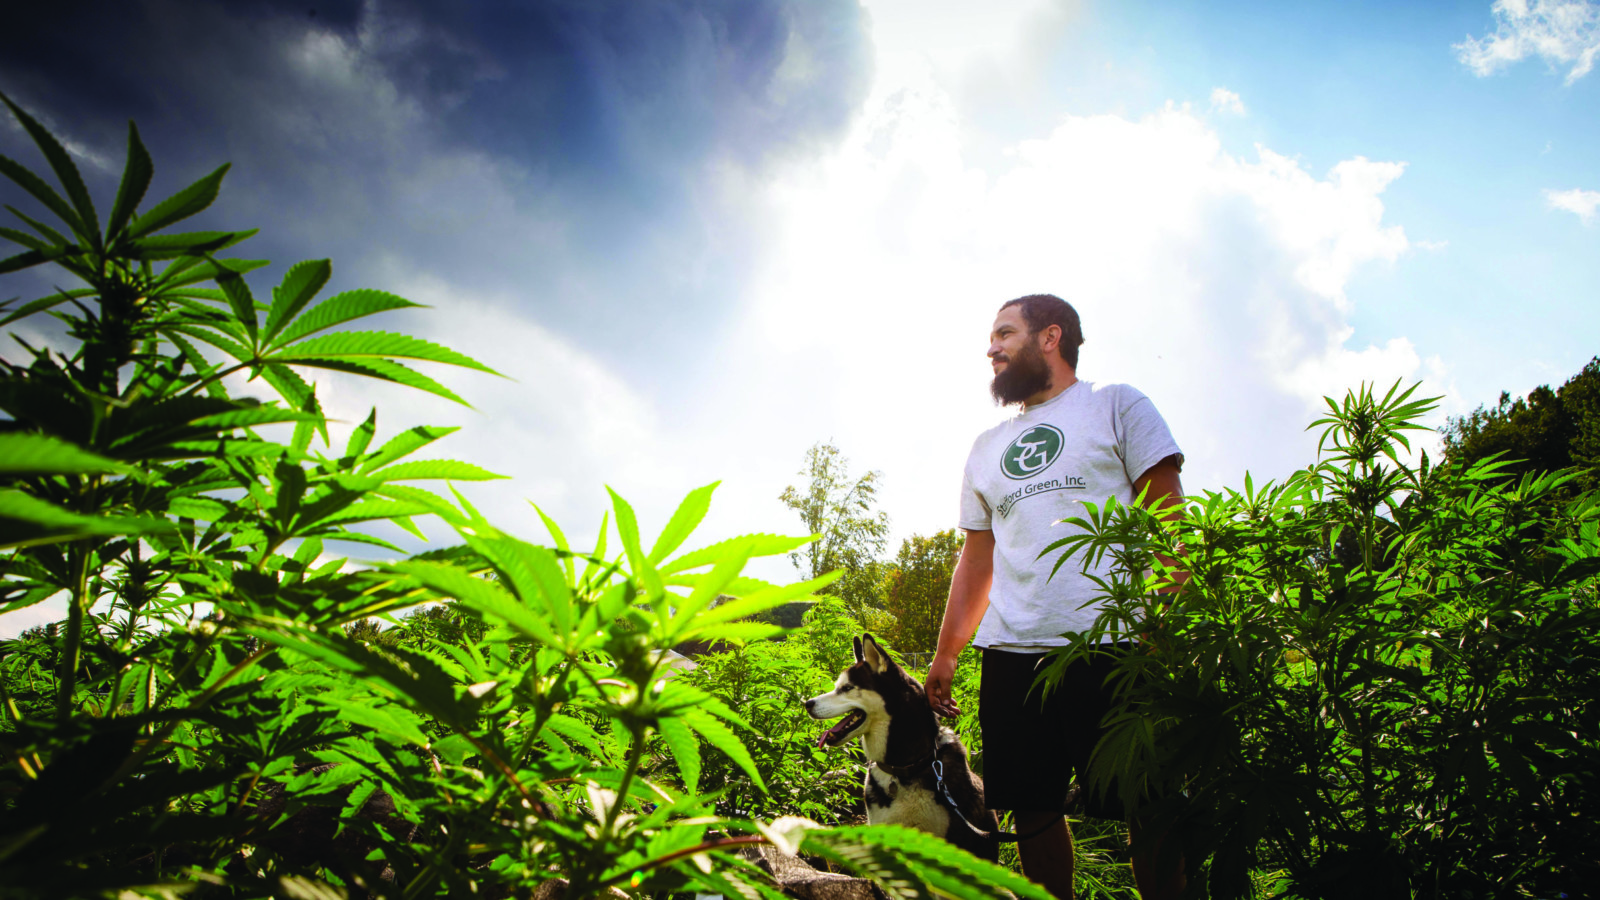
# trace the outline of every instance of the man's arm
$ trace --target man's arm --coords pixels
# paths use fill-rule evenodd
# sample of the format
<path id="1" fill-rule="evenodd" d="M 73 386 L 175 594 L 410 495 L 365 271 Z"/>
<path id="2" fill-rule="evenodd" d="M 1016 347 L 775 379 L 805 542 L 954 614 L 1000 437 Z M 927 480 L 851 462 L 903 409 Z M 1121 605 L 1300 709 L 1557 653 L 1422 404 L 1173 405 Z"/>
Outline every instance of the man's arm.
<path id="1" fill-rule="evenodd" d="M 1184 499 L 1177 458 L 1171 455 L 1157 463 L 1135 480 L 1133 487 L 1136 498 L 1148 488 L 1147 499 L 1155 500 L 1158 507 L 1165 511 L 1160 518 L 1168 521 L 1181 516 Z M 1160 593 L 1171 594 L 1177 593 L 1188 576 L 1188 572 L 1178 572 L 1168 585 L 1160 589 Z M 1170 567 L 1175 561 L 1160 555 L 1161 562 Z"/>
<path id="2" fill-rule="evenodd" d="M 935 658 L 931 664 L 925 685 L 930 703 L 937 714 L 948 718 L 956 716 L 961 711 L 952 703 L 950 691 L 957 658 L 976 630 L 987 608 L 993 572 L 994 533 L 989 530 L 965 530 L 966 538 L 953 575 L 950 593 L 941 626 Z"/>

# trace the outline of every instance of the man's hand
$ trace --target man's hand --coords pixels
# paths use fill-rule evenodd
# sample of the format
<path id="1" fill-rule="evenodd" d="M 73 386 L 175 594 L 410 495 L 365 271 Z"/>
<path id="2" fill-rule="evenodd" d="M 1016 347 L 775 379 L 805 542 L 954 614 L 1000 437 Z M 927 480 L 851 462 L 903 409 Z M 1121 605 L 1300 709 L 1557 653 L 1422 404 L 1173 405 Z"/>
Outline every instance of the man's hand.
<path id="1" fill-rule="evenodd" d="M 939 655 L 933 659 L 925 684 L 926 692 L 933 710 L 943 718 L 953 718 L 960 715 L 960 708 L 953 703 L 951 696 L 951 688 L 956 667 L 956 658 Z"/>

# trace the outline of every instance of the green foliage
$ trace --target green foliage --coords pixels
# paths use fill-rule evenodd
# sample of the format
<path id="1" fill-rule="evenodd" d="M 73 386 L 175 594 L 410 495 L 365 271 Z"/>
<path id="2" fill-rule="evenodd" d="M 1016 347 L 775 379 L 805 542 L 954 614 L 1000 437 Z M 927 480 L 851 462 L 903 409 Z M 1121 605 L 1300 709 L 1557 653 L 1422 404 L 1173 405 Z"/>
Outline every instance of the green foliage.
<path id="1" fill-rule="evenodd" d="M 932 653 L 937 647 L 938 637 L 954 571 L 964 540 L 964 533 L 956 529 L 948 529 L 927 537 L 912 535 L 904 540 L 886 579 L 885 607 L 895 618 L 895 623 L 889 634 L 896 648 L 903 652 Z"/>
<path id="2" fill-rule="evenodd" d="M 881 607 L 884 564 L 877 558 L 885 549 L 889 527 L 887 513 L 876 508 L 881 472 L 869 471 L 857 477 L 850 472 L 848 461 L 834 444 L 819 442 L 806 451 L 805 466 L 799 473 L 805 480 L 804 487 L 787 486 L 778 499 L 799 514 L 806 529 L 818 539 L 790 557 L 806 577 L 815 578 L 826 572 L 842 570 L 841 578 L 828 592 L 844 599 L 858 618 L 867 618 L 865 610 Z"/>
<path id="3" fill-rule="evenodd" d="M 1107 606 L 1094 631 L 1057 656 L 1051 673 L 1108 634 L 1145 634 L 1144 651 L 1121 659 L 1115 679 L 1123 698 L 1092 766 L 1093 788 L 1118 790 L 1148 818 L 1184 837 L 1191 870 L 1203 869 L 1211 896 L 1251 896 L 1253 873 L 1282 871 L 1276 890 L 1297 896 L 1549 896 L 1587 893 L 1600 834 L 1600 646 L 1595 635 L 1600 624 L 1600 501 L 1564 492 L 1572 473 L 1531 473 L 1507 480 L 1504 462 L 1410 463 L 1405 434 L 1431 406 L 1393 388 L 1382 397 L 1365 388 L 1330 406 L 1321 426 L 1323 459 L 1284 482 L 1189 499 L 1183 519 L 1164 522 L 1152 509 L 1109 504 L 1073 521 L 1083 532 L 1052 547 L 1066 560 L 1112 558 L 1114 571 L 1101 585 Z M 1181 570 L 1190 574 L 1177 605 L 1156 592 Z"/>
<path id="4" fill-rule="evenodd" d="M 829 683 L 854 662 L 853 640 L 865 629 L 860 621 L 854 617 L 841 599 L 825 595 L 808 611 L 803 621 L 803 627 L 794 639 L 806 647 L 809 657 L 828 679 Z"/>
<path id="5" fill-rule="evenodd" d="M 1517 475 L 1578 467 L 1583 487 L 1594 487 L 1600 466 L 1600 357 L 1594 358 L 1581 371 L 1555 390 L 1542 385 L 1516 401 L 1503 391 L 1496 407 L 1480 407 L 1468 416 L 1452 418 L 1443 430 L 1446 458 L 1452 461 L 1477 461 L 1501 454 L 1507 461 L 1506 473 Z"/>
<path id="6" fill-rule="evenodd" d="M 722 701 L 752 727 L 744 741 L 760 779 L 771 791 L 764 791 L 723 752 L 706 754 L 700 788 L 720 793 L 716 804 L 719 814 L 748 818 L 769 818 L 794 813 L 820 821 L 839 821 L 862 815 L 860 808 L 863 767 L 854 757 L 820 748 L 815 743 L 825 726 L 805 712 L 804 700 L 830 690 L 838 671 L 820 664 L 805 642 L 793 639 L 782 642 L 754 642 L 738 650 L 697 657 L 698 668 L 679 677 Z"/>
<path id="7" fill-rule="evenodd" d="M 748 617 L 827 587 L 832 576 L 779 586 L 741 575 L 750 558 L 791 553 L 808 540 L 746 534 L 680 553 L 705 515 L 714 485 L 691 492 L 655 541 L 647 543 L 629 504 L 613 494 L 610 518 L 592 546 L 576 551 L 548 518 L 555 547 L 533 545 L 497 530 L 463 499 L 414 484 L 499 477 L 465 462 L 409 459 L 451 430 L 415 427 L 379 443 L 375 412 L 335 451 L 308 370 L 346 371 L 460 399 L 401 359 L 489 370 L 457 352 L 404 335 L 343 328 L 410 302 L 372 290 L 316 299 L 331 270 L 326 260 L 296 264 L 262 304 L 244 277 L 266 263 L 216 256 L 252 232 L 164 232 L 214 200 L 227 166 L 141 212 L 153 165 L 131 126 L 126 170 L 104 227 L 69 156 L 44 129 L 13 105 L 65 192 L 5 157 L 0 170 L 60 221 L 61 231 L 17 211 L 28 230 L 0 230 L 24 251 L 0 262 L 0 274 L 50 262 L 83 284 L 19 306 L 5 321 L 49 313 L 66 334 L 21 363 L 0 359 L 0 612 L 65 595 L 69 618 L 0 645 L 0 895 L 7 898 L 528 896 L 539 883 L 564 878 L 569 898 L 699 891 L 758 899 L 780 896 L 765 875 L 732 852 L 757 841 L 825 857 L 877 880 L 892 897 L 1046 896 L 1007 873 L 925 836 L 894 828 L 827 828 L 794 817 L 768 822 L 715 816 L 718 795 L 695 790 L 723 758 L 764 795 L 762 746 L 751 752 L 751 721 L 670 670 L 666 648 L 687 640 L 745 642 L 777 631 Z M 409 556 L 369 529 L 386 522 L 421 536 L 413 519 L 429 515 L 455 529 L 461 544 Z M 378 546 L 398 558 L 361 567 L 325 552 L 333 541 Z M 262 383 L 274 400 L 234 395 L 232 377 Z"/>

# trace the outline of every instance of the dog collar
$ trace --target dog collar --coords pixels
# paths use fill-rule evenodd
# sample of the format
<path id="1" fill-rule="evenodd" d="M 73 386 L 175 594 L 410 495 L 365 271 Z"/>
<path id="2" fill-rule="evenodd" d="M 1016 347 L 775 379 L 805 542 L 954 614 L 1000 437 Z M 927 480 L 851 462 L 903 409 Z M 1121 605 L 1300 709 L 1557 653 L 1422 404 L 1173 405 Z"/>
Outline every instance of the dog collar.
<path id="1" fill-rule="evenodd" d="M 909 778 L 923 773 L 931 768 L 935 760 L 936 753 L 931 753 L 925 757 L 908 765 L 890 765 L 875 761 L 871 764 L 897 778 Z"/>

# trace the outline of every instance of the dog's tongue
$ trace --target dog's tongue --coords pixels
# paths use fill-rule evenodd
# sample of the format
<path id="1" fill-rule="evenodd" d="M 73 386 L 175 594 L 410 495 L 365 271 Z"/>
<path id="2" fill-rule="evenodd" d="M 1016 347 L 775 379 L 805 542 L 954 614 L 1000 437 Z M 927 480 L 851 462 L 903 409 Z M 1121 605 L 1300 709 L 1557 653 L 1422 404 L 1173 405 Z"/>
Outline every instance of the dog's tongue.
<path id="1" fill-rule="evenodd" d="M 862 717 L 859 713 L 853 711 L 842 719 L 839 723 L 828 729 L 819 737 L 816 746 L 820 748 L 826 747 L 833 739 L 846 733 L 858 723 Z"/>

